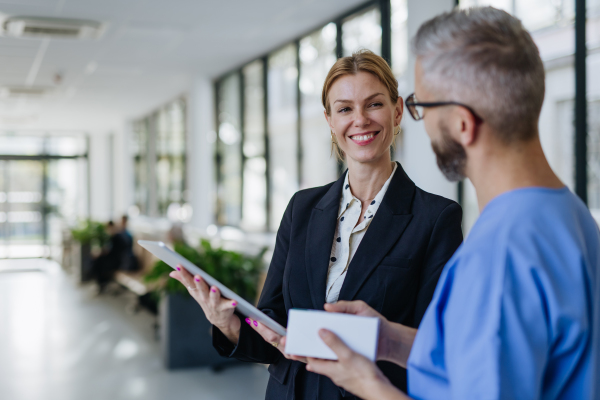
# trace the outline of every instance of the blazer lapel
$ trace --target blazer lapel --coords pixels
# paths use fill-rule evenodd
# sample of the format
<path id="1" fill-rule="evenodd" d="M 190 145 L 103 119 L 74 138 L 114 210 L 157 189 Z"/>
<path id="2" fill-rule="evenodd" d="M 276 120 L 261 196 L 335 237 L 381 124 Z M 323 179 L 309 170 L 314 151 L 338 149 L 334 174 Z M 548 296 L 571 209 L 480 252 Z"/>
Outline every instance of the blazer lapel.
<path id="1" fill-rule="evenodd" d="M 339 300 L 353 300 L 362 285 L 379 264 L 389 251 L 397 242 L 412 218 L 411 207 L 415 191 L 415 185 L 406 174 L 398 162 L 398 167 L 379 208 L 359 246 L 350 264 L 340 292 Z"/>
<path id="2" fill-rule="evenodd" d="M 343 174 L 331 187 L 311 212 L 307 230 L 307 238 L 305 250 L 305 254 L 306 266 L 312 302 L 315 309 L 322 310 L 325 302 L 326 287 L 326 283 L 332 246 L 337 222 L 337 217 L 339 209 L 339 205 L 345 174 Z"/>

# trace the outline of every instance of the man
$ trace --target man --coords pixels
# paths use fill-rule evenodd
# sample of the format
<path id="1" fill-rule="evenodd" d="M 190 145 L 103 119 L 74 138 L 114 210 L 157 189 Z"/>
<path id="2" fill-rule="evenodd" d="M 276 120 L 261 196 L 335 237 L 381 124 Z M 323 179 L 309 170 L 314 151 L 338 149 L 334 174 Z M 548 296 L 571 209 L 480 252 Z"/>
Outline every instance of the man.
<path id="1" fill-rule="evenodd" d="M 544 68 L 533 40 L 517 19 L 502 11 L 487 7 L 452 11 L 426 22 L 418 31 L 414 44 L 417 57 L 414 95 L 407 99 L 408 109 L 416 120 L 423 119 L 441 170 L 451 180 L 468 177 L 476 188 L 481 215 L 466 240 L 444 268 L 431 303 L 417 331 L 382 319 L 378 357 L 408 367 L 409 395 L 419 399 L 578 399 L 600 398 L 593 386 L 600 378 L 597 365 L 600 303 L 600 237 L 597 225 L 583 203 L 567 189 L 551 169 L 542 151 L 538 131 L 538 120 L 544 96 Z M 406 395 L 391 386 L 373 363 L 350 350 L 332 332 L 322 331 L 320 336 L 338 354 L 339 362 L 310 359 L 306 369 L 327 375 L 337 384 L 360 397 L 368 399 L 406 399 Z M 341 302 L 325 306 L 328 311 L 375 316 L 375 312 L 361 302 Z"/>

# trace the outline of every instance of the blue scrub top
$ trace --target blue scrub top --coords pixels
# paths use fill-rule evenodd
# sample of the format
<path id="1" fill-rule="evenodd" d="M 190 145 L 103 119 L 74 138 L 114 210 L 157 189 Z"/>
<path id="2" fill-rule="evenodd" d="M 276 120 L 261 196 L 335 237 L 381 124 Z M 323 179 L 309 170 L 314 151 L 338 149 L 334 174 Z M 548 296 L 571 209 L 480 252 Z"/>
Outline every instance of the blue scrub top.
<path id="1" fill-rule="evenodd" d="M 432 301 L 423 318 L 408 361 L 409 395 L 418 399 L 591 399 L 593 382 L 600 381 L 600 370 L 593 371 L 600 348 L 592 350 L 593 342 L 600 334 L 599 318 L 600 308 L 600 236 L 598 227 L 587 208 L 569 189 L 527 188 L 507 192 L 493 199 L 485 208 L 463 244 L 445 266 Z"/>

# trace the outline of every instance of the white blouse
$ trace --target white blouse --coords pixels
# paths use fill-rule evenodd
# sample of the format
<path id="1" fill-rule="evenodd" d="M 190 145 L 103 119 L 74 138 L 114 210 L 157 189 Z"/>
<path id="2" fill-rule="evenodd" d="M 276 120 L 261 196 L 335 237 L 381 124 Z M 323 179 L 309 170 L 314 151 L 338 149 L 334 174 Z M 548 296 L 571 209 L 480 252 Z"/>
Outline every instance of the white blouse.
<path id="1" fill-rule="evenodd" d="M 346 175 L 339 208 L 337 225 L 332 248 L 328 273 L 326 289 L 326 299 L 327 303 L 333 303 L 337 302 L 347 271 L 349 265 L 379 207 L 398 165 L 394 163 L 393 171 L 390 176 L 374 199 L 368 207 L 362 220 L 357 226 L 357 222 L 361 215 L 362 207 L 361 201 L 352 194 L 349 182 L 349 172 Z"/>

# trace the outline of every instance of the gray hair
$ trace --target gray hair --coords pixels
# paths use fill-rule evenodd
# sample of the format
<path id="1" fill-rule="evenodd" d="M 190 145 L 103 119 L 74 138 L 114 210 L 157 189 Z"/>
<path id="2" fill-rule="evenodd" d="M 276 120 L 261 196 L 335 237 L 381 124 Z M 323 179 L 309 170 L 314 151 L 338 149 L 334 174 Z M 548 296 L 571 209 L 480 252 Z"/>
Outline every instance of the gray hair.
<path id="1" fill-rule="evenodd" d="M 442 14 L 426 22 L 419 29 L 413 41 L 414 51 L 422 66 L 424 87 L 429 91 L 443 97 L 437 100 L 458 101 L 467 104 L 487 123 L 504 143 L 528 140 L 539 134 L 537 126 L 545 92 L 545 75 L 543 63 L 533 39 L 518 19 L 503 11 L 490 7 L 475 7 Z"/>

